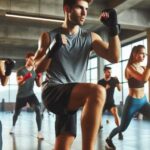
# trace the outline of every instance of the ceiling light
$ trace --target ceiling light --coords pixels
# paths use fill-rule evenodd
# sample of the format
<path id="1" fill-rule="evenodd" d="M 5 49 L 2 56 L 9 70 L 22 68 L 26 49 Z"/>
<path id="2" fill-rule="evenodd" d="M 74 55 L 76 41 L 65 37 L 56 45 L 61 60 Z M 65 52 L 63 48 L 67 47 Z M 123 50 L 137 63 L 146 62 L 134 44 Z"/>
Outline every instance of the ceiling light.
<path id="1" fill-rule="evenodd" d="M 23 15 L 10 13 L 6 13 L 5 16 L 8 17 L 19 18 L 23 19 L 27 19 L 41 21 L 55 22 L 61 23 L 65 21 L 61 19 L 51 18 L 40 17 L 32 16 Z"/>

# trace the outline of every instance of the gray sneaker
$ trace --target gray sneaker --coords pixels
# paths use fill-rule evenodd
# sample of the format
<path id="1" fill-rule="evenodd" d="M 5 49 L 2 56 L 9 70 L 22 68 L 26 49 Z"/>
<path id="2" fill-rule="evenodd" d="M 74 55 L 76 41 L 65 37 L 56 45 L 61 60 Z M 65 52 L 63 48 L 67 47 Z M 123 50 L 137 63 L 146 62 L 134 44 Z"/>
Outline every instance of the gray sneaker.
<path id="1" fill-rule="evenodd" d="M 43 135 L 41 131 L 39 131 L 37 137 L 38 139 L 43 140 L 44 139 Z"/>

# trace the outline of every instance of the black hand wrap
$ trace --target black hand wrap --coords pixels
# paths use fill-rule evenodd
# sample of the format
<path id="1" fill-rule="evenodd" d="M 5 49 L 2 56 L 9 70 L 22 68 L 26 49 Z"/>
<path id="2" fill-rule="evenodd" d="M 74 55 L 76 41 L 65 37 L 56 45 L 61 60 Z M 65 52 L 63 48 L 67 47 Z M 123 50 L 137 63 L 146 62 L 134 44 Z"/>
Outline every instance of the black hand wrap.
<path id="1" fill-rule="evenodd" d="M 15 61 L 11 59 L 6 59 L 5 62 L 5 75 L 8 76 L 12 73 L 11 72 L 15 65 Z"/>
<path id="2" fill-rule="evenodd" d="M 114 36 L 119 34 L 121 29 L 119 23 L 118 25 L 117 15 L 116 11 L 113 9 L 105 9 L 101 12 L 103 13 L 104 12 L 109 13 L 109 18 L 101 17 L 101 20 L 105 26 L 106 25 L 109 29 L 109 35 L 113 37 Z"/>
<path id="3" fill-rule="evenodd" d="M 48 54 L 47 52 L 47 57 L 50 58 L 52 58 L 56 51 L 60 49 L 63 43 L 62 42 L 61 34 L 56 34 L 55 39 L 54 38 L 55 42 L 54 45 L 50 48 L 49 49 Z M 53 42 L 52 43 L 53 45 Z"/>

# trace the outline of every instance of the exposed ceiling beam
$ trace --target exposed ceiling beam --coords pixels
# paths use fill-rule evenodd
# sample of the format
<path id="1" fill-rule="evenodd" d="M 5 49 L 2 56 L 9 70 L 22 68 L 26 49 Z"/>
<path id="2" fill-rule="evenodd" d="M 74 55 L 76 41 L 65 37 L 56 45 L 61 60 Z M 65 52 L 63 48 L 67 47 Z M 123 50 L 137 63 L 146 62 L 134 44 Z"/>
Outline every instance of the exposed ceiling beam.
<path id="1" fill-rule="evenodd" d="M 143 10 L 135 9 L 129 9 L 119 14 L 118 18 L 120 25 L 121 23 L 124 28 L 125 28 L 140 30 L 146 30 L 144 29 L 149 28 L 150 24 L 150 17 L 149 12 Z"/>
<path id="2" fill-rule="evenodd" d="M 116 9 L 118 13 L 119 13 L 126 10 L 131 8 L 132 7 L 133 7 L 138 4 L 142 2 L 143 1 L 145 0 L 114 0 L 114 2 L 110 1 L 109 3 L 109 7 L 114 8 Z"/>
<path id="3" fill-rule="evenodd" d="M 131 41 L 133 41 L 139 38 L 141 38 L 145 36 L 146 36 L 146 32 L 141 32 L 141 33 L 131 36 L 121 41 L 121 44 L 123 44 L 127 43 Z"/>

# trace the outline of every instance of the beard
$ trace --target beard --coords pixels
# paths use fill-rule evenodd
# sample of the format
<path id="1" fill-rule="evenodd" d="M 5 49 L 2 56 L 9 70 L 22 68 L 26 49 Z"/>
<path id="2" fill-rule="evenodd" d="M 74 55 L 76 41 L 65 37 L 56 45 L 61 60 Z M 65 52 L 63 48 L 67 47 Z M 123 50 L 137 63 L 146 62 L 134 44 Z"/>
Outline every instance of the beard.
<path id="1" fill-rule="evenodd" d="M 74 14 L 75 15 L 70 15 L 69 18 L 69 23 L 70 21 L 72 25 L 76 25 L 83 26 L 85 22 L 85 19 L 82 18 L 84 17 L 78 16 Z"/>

